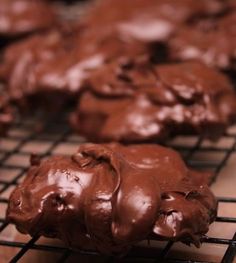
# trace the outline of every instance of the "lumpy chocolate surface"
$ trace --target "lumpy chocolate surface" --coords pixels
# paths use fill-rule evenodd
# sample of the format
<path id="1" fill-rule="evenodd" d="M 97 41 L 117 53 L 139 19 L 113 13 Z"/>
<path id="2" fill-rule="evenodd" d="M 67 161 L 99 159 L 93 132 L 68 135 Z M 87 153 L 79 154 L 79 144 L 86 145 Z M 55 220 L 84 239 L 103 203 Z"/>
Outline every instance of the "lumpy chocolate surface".
<path id="1" fill-rule="evenodd" d="M 0 68 L 0 76 L 7 84 L 9 90 L 13 98 L 22 98 L 42 92 L 55 92 L 59 91 L 72 94 L 75 94 L 81 91 L 83 81 L 90 76 L 91 72 L 111 61 L 114 61 L 121 56 L 128 56 L 133 58 L 137 56 L 144 55 L 147 60 L 155 56 L 157 61 L 162 54 L 162 50 L 159 45 L 171 31 L 170 26 L 165 33 L 159 35 L 160 27 L 156 29 L 156 24 L 150 21 L 150 25 L 155 27 L 150 34 L 142 27 L 141 29 L 135 29 L 135 33 L 125 32 L 120 24 L 120 20 L 116 22 L 100 25 L 88 19 L 70 26 L 73 28 L 69 30 L 54 30 L 41 34 L 35 35 L 27 39 L 10 46 L 5 50 Z M 149 29 L 149 24 L 143 26 Z M 147 36 L 141 36 L 145 31 Z M 138 33 L 138 37 L 133 35 Z M 95 14 L 90 16 L 94 18 Z M 142 22 L 136 25 L 143 24 Z"/>
<path id="2" fill-rule="evenodd" d="M 51 27 L 56 21 L 56 16 L 55 12 L 50 4 L 46 3 L 46 1 L 34 0 L 28 1 L 30 0 L 0 0 L 0 37 L 15 37 Z"/>
<path id="3" fill-rule="evenodd" d="M 36 34 L 9 46 L 5 50 L 2 58 L 2 62 L 0 66 L 0 78 L 5 84 L 9 95 L 11 99 L 19 104 L 28 106 L 37 105 L 44 107 L 45 105 L 60 104 L 68 97 L 77 92 L 71 88 L 64 89 L 63 80 L 59 79 L 57 80 L 53 74 L 46 75 L 45 79 L 51 84 L 45 85 L 39 81 L 37 74 L 43 66 L 55 59 L 58 62 L 54 62 L 55 66 L 59 64 L 67 63 L 59 58 L 64 56 L 71 50 L 74 45 L 74 40 L 76 37 L 78 28 L 74 29 L 71 25 L 65 24 L 49 31 Z M 73 81 L 73 76 L 71 78 Z"/>
<path id="4" fill-rule="evenodd" d="M 200 22 L 195 25 L 187 26 L 180 28 L 169 42 L 170 51 L 170 55 L 172 59 L 176 59 L 184 61 L 191 60 L 197 60 L 202 61 L 208 65 L 214 67 L 224 70 L 235 71 L 236 67 L 236 26 L 235 28 L 236 20 L 236 10 L 230 13 L 217 19 L 211 19 Z"/>
<path id="5" fill-rule="evenodd" d="M 201 237 L 208 231 L 209 224 L 215 219 L 217 203 L 215 198 L 205 183 L 209 175 L 208 173 L 194 171 L 186 167 L 179 154 L 170 149 L 155 145 L 141 145 L 123 146 L 119 144 L 114 143 L 105 145 L 87 144 L 79 146 L 78 152 L 70 157 L 51 157 L 43 161 L 34 156 L 31 160 L 31 166 L 25 179 L 11 194 L 7 215 L 8 220 L 15 225 L 20 232 L 62 239 L 69 246 L 75 248 L 82 247 L 89 244 L 104 253 L 123 253 L 135 243 L 144 239 L 151 238 L 151 239 L 181 241 L 199 246 Z"/>
<path id="6" fill-rule="evenodd" d="M 93 28 L 84 30 L 84 26 L 75 24 L 35 35 L 27 39 L 9 46 L 4 52 L 0 69 L 0 78 L 6 83 L 9 94 L 13 100 L 26 100 L 32 96 L 49 93 L 53 94 L 58 93 L 67 94 L 71 96 L 77 94 L 81 91 L 81 86 L 85 78 L 88 78 L 91 72 L 109 61 L 114 60 L 122 54 L 128 54 L 132 57 L 142 54 L 149 56 L 149 51 L 152 47 L 137 41 L 129 40 L 123 40 L 113 32 L 111 28 L 105 28 L 97 33 Z"/>
<path id="7" fill-rule="evenodd" d="M 119 141 L 128 142 L 161 141 L 174 134 L 193 133 L 213 139 L 218 138 L 225 130 L 228 125 L 235 121 L 236 107 L 236 98 L 235 93 L 229 81 L 223 74 L 212 69 L 201 63 L 194 62 L 160 65 L 153 65 L 150 63 L 143 62 L 143 59 L 130 60 L 126 57 L 106 65 L 93 73 L 84 85 L 86 86 L 86 90 L 79 100 L 77 110 L 71 115 L 71 122 L 74 128 L 91 140 L 96 141 Z"/>

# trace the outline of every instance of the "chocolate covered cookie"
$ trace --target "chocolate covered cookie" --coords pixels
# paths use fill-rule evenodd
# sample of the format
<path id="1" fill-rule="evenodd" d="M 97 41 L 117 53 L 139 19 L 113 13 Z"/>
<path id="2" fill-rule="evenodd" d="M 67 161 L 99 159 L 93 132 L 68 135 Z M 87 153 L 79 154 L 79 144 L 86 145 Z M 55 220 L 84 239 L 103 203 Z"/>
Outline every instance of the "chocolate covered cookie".
<path id="1" fill-rule="evenodd" d="M 144 53 L 148 60 L 154 52 L 154 47 L 151 45 L 147 45 L 137 41 L 129 40 L 123 40 L 114 32 L 109 29 L 100 30 L 99 34 L 91 29 L 84 30 L 83 25 L 78 25 L 69 30 L 52 30 L 49 32 L 32 36 L 27 39 L 9 46 L 4 52 L 2 62 L 0 66 L 0 77 L 6 84 L 11 98 L 19 103 L 23 101 L 27 104 L 34 97 L 40 101 L 39 97 L 48 98 L 47 104 L 51 104 L 51 100 L 56 97 L 56 102 L 60 97 L 63 101 L 67 97 L 72 97 L 77 95 L 81 90 L 83 81 L 90 76 L 91 72 L 110 61 L 117 59 L 122 54 L 129 54 L 130 58 Z"/>
<path id="2" fill-rule="evenodd" d="M 85 84 L 86 90 L 79 100 L 76 111 L 72 114 L 71 119 L 72 126 L 90 140 L 95 141 L 120 141 L 129 143 L 134 142 L 160 141 L 174 135 L 179 134 L 193 133 L 213 139 L 217 139 L 224 132 L 228 125 L 235 121 L 236 113 L 236 96 L 232 86 L 228 79 L 222 74 L 212 69 L 201 63 L 195 62 L 160 65 L 155 65 L 137 60 L 129 60 L 127 57 L 106 65 L 93 73 Z"/>
<path id="3" fill-rule="evenodd" d="M 213 19 L 200 21 L 194 25 L 188 26 L 183 27 L 178 30 L 174 37 L 170 40 L 169 45 L 170 53 L 170 57 L 175 60 L 187 61 L 188 60 L 198 60 L 203 62 L 210 66 L 215 67 L 222 70 L 232 71 L 236 71 L 236 26 L 235 28 L 236 20 L 236 11 L 217 19 L 211 20 Z"/>
<path id="4" fill-rule="evenodd" d="M 193 171 L 187 167 L 175 151 L 156 145 L 142 145 L 124 146 L 114 143 L 105 145 L 85 144 L 80 146 L 78 152 L 70 157 L 51 157 L 43 162 L 34 157 L 31 161 L 31 166 L 25 179 L 11 194 L 7 215 L 7 219 L 16 226 L 20 232 L 32 235 L 41 235 L 52 238 L 59 238 L 72 248 L 87 248 L 91 245 L 103 253 L 124 253 L 133 245 L 139 241 L 147 239 L 181 241 L 188 244 L 193 243 L 199 247 L 203 235 L 208 231 L 209 224 L 213 221 L 216 215 L 217 202 L 205 182 L 208 175 L 207 173 Z"/>
<path id="5" fill-rule="evenodd" d="M 43 65 L 52 61 L 55 57 L 59 58 L 70 51 L 74 44 L 73 40 L 78 32 L 68 25 L 53 29 L 49 31 L 31 36 L 23 40 L 13 44 L 6 48 L 2 58 L 2 62 L 0 66 L 0 79 L 5 83 L 7 91 L 11 100 L 15 102 L 19 105 L 35 106 L 39 106 L 43 107 L 47 105 L 55 105 L 63 103 L 74 91 L 68 90 L 62 90 L 60 83 L 57 85 L 52 85 L 49 87 L 41 85 L 38 81 L 36 74 Z M 48 81 L 53 83 L 54 77 L 53 75 L 47 79 Z M 57 60 L 58 65 L 58 61 L 63 64 L 63 61 Z"/>

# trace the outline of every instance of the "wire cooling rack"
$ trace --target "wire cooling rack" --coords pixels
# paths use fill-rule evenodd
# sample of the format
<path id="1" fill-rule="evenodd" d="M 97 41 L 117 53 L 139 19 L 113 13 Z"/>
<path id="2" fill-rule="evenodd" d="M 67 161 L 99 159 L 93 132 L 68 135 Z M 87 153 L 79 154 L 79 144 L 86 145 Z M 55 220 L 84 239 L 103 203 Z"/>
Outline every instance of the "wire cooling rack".
<path id="1" fill-rule="evenodd" d="M 49 156 L 55 154 L 69 154 L 76 151 L 79 143 L 83 142 L 83 138 L 73 134 L 63 118 L 58 119 L 54 118 L 48 119 L 44 125 L 38 125 L 43 122 L 36 117 L 32 119 L 22 119 L 17 121 L 10 131 L 8 136 L 1 141 L 0 152 L 0 210 L 4 211 L 0 215 L 0 252 L 12 247 L 8 261 L 0 261 L 1 263 L 10 262 L 24 262 L 23 258 L 33 250 L 39 252 L 47 252 L 51 254 L 56 254 L 56 260 L 49 262 L 79 262 L 77 261 L 70 261 L 70 258 L 83 256 L 87 258 L 92 258 L 94 262 L 114 262 L 118 259 L 100 256 L 96 251 L 74 251 L 65 247 L 52 244 L 48 244 L 40 243 L 41 237 L 27 237 L 28 239 L 23 241 L 17 235 L 12 239 L 5 235 L 1 235 L 8 228 L 13 226 L 7 223 L 5 219 L 5 212 L 9 198 L 9 194 L 20 181 L 24 178 L 27 168 L 30 155 L 33 152 L 43 156 Z M 184 137 L 184 144 L 180 136 L 169 144 L 181 153 L 188 164 L 196 168 L 208 170 L 212 170 L 215 175 L 215 180 L 231 156 L 236 153 L 236 127 L 233 127 L 220 141 L 214 144 L 208 142 L 200 138 L 191 137 Z M 170 242 L 159 242 L 163 245 L 160 247 L 153 246 L 152 240 L 145 243 L 144 247 L 134 247 L 121 262 L 131 262 L 144 260 L 140 262 L 186 262 L 190 263 L 195 262 L 213 262 L 192 259 L 191 255 L 186 259 L 178 257 L 178 253 L 173 252 L 174 243 Z M 204 237 L 202 240 L 203 244 L 213 244 L 226 247 L 216 262 L 229 263 L 234 262 L 236 253 L 236 233 L 232 232 L 232 238 L 222 238 L 219 236 Z M 236 231 L 236 217 L 230 217 L 223 214 L 217 217 L 216 222 L 224 223 L 224 228 L 229 224 L 233 224 Z M 218 197 L 220 205 L 234 204 L 236 209 L 236 195 L 235 198 L 230 198 Z M 220 156 L 200 159 L 196 156 L 203 156 L 209 152 Z M 30 262 L 37 262 L 35 257 Z M 197 252 L 201 254 L 201 247 Z M 80 262 L 87 262 L 84 259 Z"/>
<path id="2" fill-rule="evenodd" d="M 212 235 L 207 236 L 202 239 L 203 244 L 201 248 L 197 250 L 200 255 L 208 251 L 208 254 L 214 254 L 213 250 L 217 247 L 224 248 L 219 250 L 216 258 L 200 257 L 196 258 L 193 252 L 187 253 L 186 250 L 180 251 L 175 249 L 176 243 L 170 242 L 159 242 L 147 241 L 142 243 L 142 245 L 133 248 L 125 258 L 119 259 L 99 255 L 96 251 L 84 251 L 86 250 L 74 251 L 65 247 L 60 243 L 49 242 L 41 237 L 24 237 L 16 232 L 15 228 L 5 220 L 5 213 L 9 198 L 10 193 L 18 183 L 23 180 L 29 164 L 29 158 L 32 152 L 44 157 L 56 154 L 70 154 L 76 151 L 79 143 L 83 143 L 84 139 L 72 133 L 65 120 L 67 116 L 53 117 L 44 122 L 42 127 L 42 116 L 20 119 L 13 125 L 7 137 L 0 141 L 0 263 L 15 262 L 59 262 L 57 263 L 70 262 L 138 262 L 201 263 L 232 263 L 236 262 L 236 212 L 229 216 L 223 208 L 216 219 L 216 223 L 222 224 L 223 232 L 231 225 L 230 234 L 226 237 L 216 232 Z M 169 144 L 180 152 L 187 163 L 191 166 L 197 169 L 211 170 L 215 174 L 213 181 L 221 177 L 222 170 L 226 167 L 228 162 L 235 153 L 236 156 L 236 127 L 232 127 L 223 137 L 220 141 L 214 144 L 200 138 L 192 137 L 177 138 Z M 224 193 L 218 197 L 219 207 L 229 206 L 236 211 L 236 189 L 234 197 L 221 197 L 227 196 L 227 188 Z M 80 3 L 75 10 L 75 6 L 67 7 L 67 10 L 62 15 L 69 19 L 72 17 L 78 17 L 87 5 L 83 2 L 83 9 Z M 40 253 L 45 253 L 46 255 L 43 259 L 39 257 Z"/>

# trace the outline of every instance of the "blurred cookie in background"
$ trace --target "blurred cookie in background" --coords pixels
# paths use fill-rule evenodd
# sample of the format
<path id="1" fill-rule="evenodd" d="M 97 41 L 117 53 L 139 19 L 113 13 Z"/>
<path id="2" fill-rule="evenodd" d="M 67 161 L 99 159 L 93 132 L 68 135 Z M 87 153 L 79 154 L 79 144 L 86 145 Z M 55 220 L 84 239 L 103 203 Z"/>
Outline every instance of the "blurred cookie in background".
<path id="1" fill-rule="evenodd" d="M 121 64 L 117 62 L 105 65 L 91 75 L 85 84 L 87 89 L 78 100 L 78 105 L 76 110 L 71 116 L 71 123 L 74 128 L 88 139 L 92 141 L 119 141 L 127 143 L 140 142 L 162 142 L 172 136 L 180 134 L 195 134 L 215 140 L 219 138 L 230 124 L 235 121 L 236 115 L 236 95 L 230 82 L 223 74 L 208 67 L 204 64 L 196 62 L 181 63 L 161 65 L 154 65 L 135 61 L 128 64 Z"/>
<path id="2" fill-rule="evenodd" d="M 236 71 L 236 11 L 233 12 L 216 19 L 202 20 L 195 24 L 196 25 L 187 26 L 180 28 L 169 42 L 170 55 L 171 59 L 176 60 L 184 61 L 191 60 L 199 60 L 203 62 L 212 67 L 217 68 L 221 70 L 232 71 Z"/>
<path id="3" fill-rule="evenodd" d="M 13 38 L 28 34 L 37 31 L 43 30 L 50 27 L 55 24 L 57 20 L 55 11 L 51 5 L 45 1 L 35 0 L 30 1 L 28 0 L 0 0 L 0 38 Z"/>

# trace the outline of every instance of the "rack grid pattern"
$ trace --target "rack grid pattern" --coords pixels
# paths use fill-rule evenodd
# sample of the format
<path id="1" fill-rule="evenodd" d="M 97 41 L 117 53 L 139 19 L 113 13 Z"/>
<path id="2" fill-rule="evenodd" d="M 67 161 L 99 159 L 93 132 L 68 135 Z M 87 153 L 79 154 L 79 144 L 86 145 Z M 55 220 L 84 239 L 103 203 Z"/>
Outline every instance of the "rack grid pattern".
<path id="1" fill-rule="evenodd" d="M 38 251 L 47 252 L 57 255 L 57 261 L 52 261 L 60 263 L 69 262 L 71 258 L 83 255 L 90 258 L 97 258 L 102 259 L 98 262 L 133 262 L 137 259 L 147 262 L 188 263 L 216 263 L 205 261 L 197 261 L 193 258 L 183 259 L 172 253 L 174 242 L 165 243 L 164 248 L 158 249 L 151 245 L 143 247 L 134 247 L 125 258 L 121 260 L 113 257 L 102 257 L 95 251 L 89 251 L 85 250 L 75 251 L 65 247 L 50 244 L 40 244 L 40 236 L 33 237 L 26 241 L 3 238 L 1 234 L 10 226 L 1 210 L 5 211 L 9 200 L 9 194 L 14 187 L 23 179 L 27 170 L 28 161 L 32 151 L 43 157 L 45 157 L 55 154 L 69 154 L 77 149 L 79 143 L 83 143 L 84 139 L 73 134 L 66 122 L 66 115 L 58 118 L 59 114 L 57 116 L 53 116 L 46 121 L 42 121 L 43 117 L 26 118 L 17 120 L 6 137 L 0 141 L 0 252 L 6 248 L 16 248 L 11 256 L 10 262 L 20 262 L 23 257 L 33 251 Z M 214 174 L 213 182 L 215 181 L 231 156 L 236 153 L 236 126 L 223 136 L 222 140 L 215 144 L 209 144 L 205 139 L 193 137 L 177 138 L 168 145 L 179 151 L 187 163 L 194 168 L 199 169 L 211 170 Z M 236 231 L 231 238 L 223 238 L 218 236 L 210 237 L 206 236 L 202 239 L 202 243 L 215 244 L 226 246 L 226 250 L 222 253 L 220 263 L 231 263 L 236 262 Z M 62 11 L 62 16 L 69 20 L 84 14 L 84 11 L 91 5 L 84 3 L 78 3 L 67 7 L 66 11 Z M 236 224 L 236 217 L 221 216 L 216 217 L 216 222 L 227 224 Z M 223 197 L 218 197 L 219 205 L 224 204 L 232 204 L 236 206 L 236 194 L 235 198 Z M 199 155 L 204 157 L 205 153 L 211 153 L 213 157 L 209 159 L 195 158 Z M 45 123 L 40 128 L 40 123 Z"/>
<path id="2" fill-rule="evenodd" d="M 40 118 L 18 120 L 11 129 L 8 136 L 1 141 L 0 154 L 0 206 L 7 206 L 9 194 L 4 194 L 11 191 L 24 177 L 27 170 L 28 161 L 32 150 L 41 156 L 45 157 L 54 154 L 69 154 L 76 150 L 79 143 L 83 142 L 83 138 L 73 134 L 66 123 L 66 116 L 59 118 L 59 119 L 52 117 L 45 122 L 43 126 L 36 125 L 43 122 Z M 236 127 L 233 127 L 229 132 L 225 134 L 222 140 L 224 140 L 224 147 L 220 142 L 215 144 L 209 144 L 204 140 L 200 138 L 191 137 L 185 137 L 184 144 L 177 137 L 170 145 L 181 153 L 188 164 L 196 168 L 210 170 L 214 172 L 214 181 L 225 165 L 232 154 L 236 152 Z M 50 245 L 38 244 L 39 236 L 31 238 L 28 242 L 23 242 L 15 240 L 11 241 L 1 238 L 1 234 L 9 225 L 4 216 L 0 216 L 0 250 L 6 247 L 13 247 L 18 248 L 17 253 L 13 254 L 10 262 L 17 262 L 26 254 L 33 250 L 46 251 L 52 253 L 57 253 L 59 257 L 57 262 L 66 262 L 75 253 L 92 257 L 100 257 L 96 251 L 74 251 L 68 248 Z M 199 263 L 204 261 L 186 260 L 180 259 L 169 256 L 173 246 L 174 242 L 168 242 L 163 249 L 157 249 L 150 245 L 142 248 L 138 247 L 134 247 L 122 262 L 129 262 L 129 260 L 141 259 L 150 260 L 150 262 L 177 262 Z M 204 237 L 202 240 L 203 243 L 217 244 L 227 246 L 227 248 L 221 259 L 221 263 L 233 263 L 236 258 L 236 233 L 232 233 L 232 239 L 216 237 Z M 220 155 L 220 160 L 212 158 L 201 160 L 195 158 L 196 154 L 204 155 L 205 151 Z M 236 223 L 236 217 L 217 216 L 216 221 L 226 223 Z M 230 198 L 218 197 L 219 204 L 232 203 L 236 204 L 236 198 Z M 105 257 L 104 262 L 117 262 L 117 259 L 110 257 Z M 12 175 L 4 177 L 4 173 L 8 173 Z"/>

